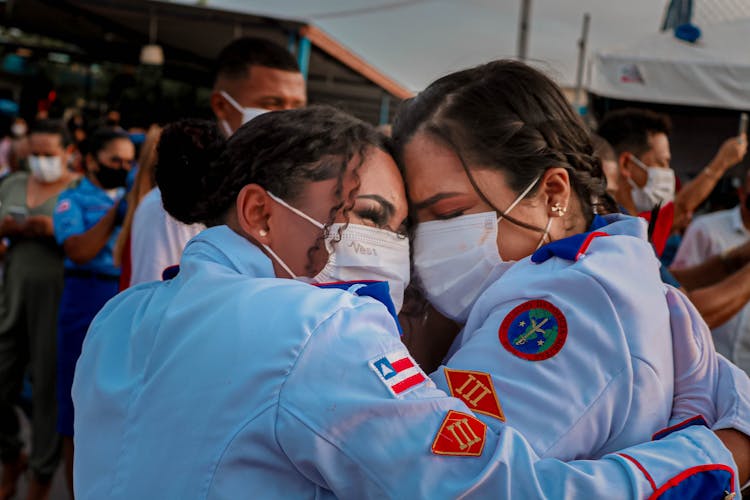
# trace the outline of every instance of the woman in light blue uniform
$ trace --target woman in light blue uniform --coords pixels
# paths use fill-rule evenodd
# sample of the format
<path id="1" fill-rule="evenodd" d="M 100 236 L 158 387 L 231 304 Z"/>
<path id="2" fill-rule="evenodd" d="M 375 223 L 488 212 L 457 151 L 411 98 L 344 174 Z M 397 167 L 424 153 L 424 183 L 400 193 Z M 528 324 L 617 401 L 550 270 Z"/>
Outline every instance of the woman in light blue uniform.
<path id="1" fill-rule="evenodd" d="M 594 156 L 589 135 L 555 84 L 539 72 L 518 62 L 498 61 L 441 78 L 402 108 L 393 127 L 415 216 L 414 267 L 428 300 L 441 313 L 465 326 L 450 350 L 444 366 L 433 377 L 439 387 L 466 401 L 490 425 L 500 429 L 504 422 L 522 430 L 538 455 L 566 459 L 596 458 L 650 438 L 669 426 L 702 423 L 747 443 L 750 432 L 750 405 L 747 376 L 715 353 L 708 329 L 682 294 L 660 282 L 659 265 L 647 240 L 645 223 L 634 217 L 601 214 L 617 212 L 605 192 L 600 162 Z M 466 374 L 474 370 L 491 373 L 491 378 L 480 386 Z M 501 410 L 481 411 L 494 392 Z M 748 456 L 738 465 L 743 480 L 748 479 Z"/>
<path id="2" fill-rule="evenodd" d="M 70 394 L 75 367 L 87 329 L 94 317 L 105 303 L 118 292 L 119 268 L 114 264 L 112 251 L 117 238 L 125 210 L 123 200 L 126 179 L 134 158 L 134 147 L 126 132 L 115 129 L 100 129 L 89 138 L 85 160 L 87 175 L 75 186 L 61 193 L 53 217 L 55 238 L 65 253 L 64 270 L 64 286 L 58 314 L 58 361 L 57 370 L 58 416 L 58 431 L 63 437 L 63 448 L 70 486 L 72 479 L 73 443 L 73 405 Z"/>
<path id="3" fill-rule="evenodd" d="M 731 470 L 734 461 L 715 435 L 703 427 L 693 427 L 625 451 L 634 461 L 612 453 L 595 462 L 540 461 L 522 437 L 510 427 L 489 429 L 460 401 L 439 390 L 415 364 L 400 341 L 394 318 L 382 302 L 344 290 L 319 288 L 308 284 L 358 274 L 370 279 L 384 278 L 399 288 L 409 272 L 383 263 L 407 261 L 408 246 L 398 233 L 407 213 L 404 189 L 396 166 L 381 137 L 369 126 L 332 108 L 313 108 L 264 114 L 240 128 L 227 142 L 205 124 L 187 121 L 167 128 L 160 143 L 157 177 L 166 210 L 183 223 L 203 222 L 209 227 L 187 244 L 177 276 L 166 282 L 141 284 L 116 296 L 99 313 L 86 337 L 74 380 L 76 498 L 439 498 L 644 497 L 682 471 L 694 481 L 684 497 L 720 498 L 734 486 L 730 477 L 704 472 L 700 467 L 718 463 Z"/>

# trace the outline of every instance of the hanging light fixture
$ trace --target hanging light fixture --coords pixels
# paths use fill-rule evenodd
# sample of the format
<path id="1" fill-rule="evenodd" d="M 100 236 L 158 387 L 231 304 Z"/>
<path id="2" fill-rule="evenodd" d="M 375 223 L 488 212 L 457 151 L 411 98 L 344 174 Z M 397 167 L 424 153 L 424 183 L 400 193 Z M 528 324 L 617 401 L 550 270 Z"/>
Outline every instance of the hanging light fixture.
<path id="1" fill-rule="evenodd" d="M 158 18 L 151 10 L 149 24 L 149 44 L 143 46 L 140 55 L 140 62 L 145 65 L 162 66 L 164 63 L 164 55 L 162 47 L 156 43 L 157 35 L 157 26 Z"/>

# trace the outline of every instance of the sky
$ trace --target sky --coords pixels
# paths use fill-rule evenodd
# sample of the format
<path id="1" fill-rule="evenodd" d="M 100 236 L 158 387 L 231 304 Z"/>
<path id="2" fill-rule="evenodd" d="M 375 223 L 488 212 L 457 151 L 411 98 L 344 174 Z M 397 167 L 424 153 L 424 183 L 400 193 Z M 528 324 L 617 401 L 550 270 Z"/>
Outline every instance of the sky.
<path id="1" fill-rule="evenodd" d="M 318 26 L 345 46 L 409 90 L 418 91 L 439 76 L 496 58 L 515 56 L 521 0 L 276 0 L 206 0 L 201 4 L 211 7 L 306 21 Z M 532 0 L 528 55 L 530 60 L 544 69 L 564 85 L 574 84 L 583 13 L 590 12 L 589 52 L 629 44 L 646 35 L 658 32 L 668 0 Z M 195 0 L 177 0 L 183 3 L 196 3 Z"/>

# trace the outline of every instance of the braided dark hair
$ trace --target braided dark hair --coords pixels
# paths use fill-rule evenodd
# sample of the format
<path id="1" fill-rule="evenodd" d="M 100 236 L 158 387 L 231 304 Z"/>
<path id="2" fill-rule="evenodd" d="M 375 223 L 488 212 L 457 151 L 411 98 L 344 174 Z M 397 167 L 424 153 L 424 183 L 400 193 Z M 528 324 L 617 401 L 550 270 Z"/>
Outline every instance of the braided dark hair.
<path id="1" fill-rule="evenodd" d="M 266 113 L 245 124 L 226 141 L 213 123 L 200 120 L 185 120 L 166 126 L 158 148 L 158 162 L 156 166 L 156 181 L 161 190 L 165 210 L 181 222 L 188 223 L 200 222 L 208 226 L 223 224 L 241 189 L 248 184 L 257 184 L 288 202 L 293 204 L 308 182 L 337 179 L 335 196 L 338 202 L 330 211 L 326 226 L 332 224 L 338 212 L 343 209 L 346 218 L 360 185 L 357 172 L 371 147 L 388 150 L 386 139 L 371 126 L 343 112 L 329 106 L 312 106 L 307 108 Z M 360 158 L 353 171 L 356 185 L 345 200 L 343 191 L 344 174 L 353 158 Z M 324 241 L 322 235 L 307 254 L 312 255 Z"/>
<path id="2" fill-rule="evenodd" d="M 444 142 L 456 152 L 472 182 L 469 165 L 496 168 L 504 172 L 512 189 L 519 193 L 550 167 L 563 167 L 568 171 L 572 189 L 577 194 L 587 226 L 591 223 L 594 212 L 603 213 L 617 211 L 614 202 L 606 193 L 604 177 L 600 160 L 596 157 L 589 133 L 556 84 L 542 73 L 520 62 L 508 60 L 500 60 L 448 75 L 436 81 L 416 97 L 403 104 L 394 122 L 393 133 L 396 149 L 400 157 L 404 147 L 417 132 L 423 131 Z M 528 225 L 507 216 L 506 218 L 524 227 Z M 492 205 L 475 185 L 478 195 Z"/>

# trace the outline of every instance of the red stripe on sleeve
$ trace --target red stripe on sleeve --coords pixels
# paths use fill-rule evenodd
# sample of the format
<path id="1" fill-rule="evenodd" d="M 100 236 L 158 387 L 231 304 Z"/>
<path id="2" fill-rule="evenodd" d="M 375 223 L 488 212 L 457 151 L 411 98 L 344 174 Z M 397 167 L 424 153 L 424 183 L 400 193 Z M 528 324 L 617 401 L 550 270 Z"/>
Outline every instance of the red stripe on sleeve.
<path id="1" fill-rule="evenodd" d="M 418 373 L 394 385 L 392 388 L 395 393 L 398 394 L 407 390 L 412 387 L 421 383 L 425 381 L 425 377 L 420 373 Z"/>
<path id="2" fill-rule="evenodd" d="M 634 458 L 629 455 L 622 453 L 616 453 L 626 459 L 632 462 L 644 475 L 649 482 L 655 493 L 657 491 L 657 487 L 655 482 L 651 476 L 647 471 L 643 465 L 641 464 Z"/>
<path id="3" fill-rule="evenodd" d="M 396 361 L 391 364 L 393 368 L 396 372 L 400 372 L 415 366 L 409 358 L 404 358 Z"/>

